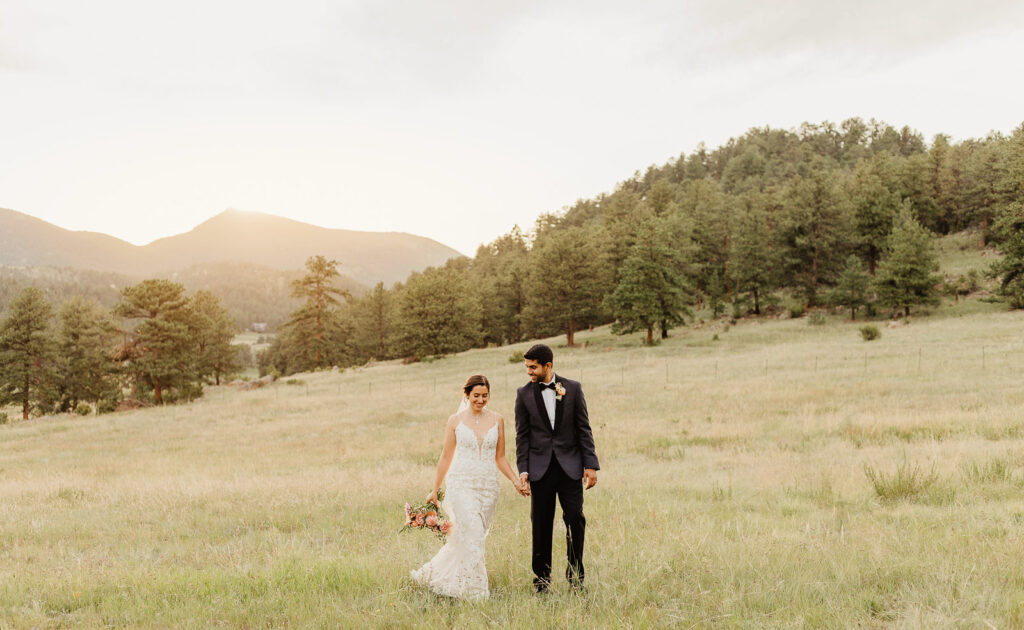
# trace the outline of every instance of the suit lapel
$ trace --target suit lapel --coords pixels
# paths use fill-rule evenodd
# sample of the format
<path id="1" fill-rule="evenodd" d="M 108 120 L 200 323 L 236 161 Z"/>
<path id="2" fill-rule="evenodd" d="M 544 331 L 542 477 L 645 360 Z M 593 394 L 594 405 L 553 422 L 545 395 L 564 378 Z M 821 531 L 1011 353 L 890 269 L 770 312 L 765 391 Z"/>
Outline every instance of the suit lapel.
<path id="1" fill-rule="evenodd" d="M 531 383 L 531 387 L 533 391 L 535 403 L 540 417 L 546 421 L 545 425 L 548 429 L 552 428 L 551 418 L 548 415 L 546 406 L 544 403 L 539 384 L 535 383 Z"/>

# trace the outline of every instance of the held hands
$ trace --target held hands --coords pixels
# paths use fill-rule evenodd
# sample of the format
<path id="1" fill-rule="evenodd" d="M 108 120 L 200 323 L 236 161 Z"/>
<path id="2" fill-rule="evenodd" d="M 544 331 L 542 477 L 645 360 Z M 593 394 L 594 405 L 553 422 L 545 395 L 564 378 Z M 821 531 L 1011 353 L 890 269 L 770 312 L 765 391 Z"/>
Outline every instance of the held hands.
<path id="1" fill-rule="evenodd" d="M 583 477 L 584 489 L 589 489 L 596 485 L 597 481 L 597 471 L 593 469 L 585 469 Z"/>
<path id="2" fill-rule="evenodd" d="M 526 497 L 530 496 L 530 487 L 527 473 L 522 473 L 518 481 L 514 482 L 514 484 L 517 490 L 522 496 Z"/>

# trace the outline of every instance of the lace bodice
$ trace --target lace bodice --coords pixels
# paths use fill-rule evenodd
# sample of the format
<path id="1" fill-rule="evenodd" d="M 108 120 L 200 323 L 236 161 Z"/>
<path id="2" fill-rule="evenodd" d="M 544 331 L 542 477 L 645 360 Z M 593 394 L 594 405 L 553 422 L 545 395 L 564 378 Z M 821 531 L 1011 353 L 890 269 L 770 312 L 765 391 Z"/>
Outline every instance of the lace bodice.
<path id="1" fill-rule="evenodd" d="M 497 423 L 485 433 L 482 442 L 478 437 L 477 433 L 462 421 L 459 421 L 455 429 L 456 439 L 455 455 L 448 476 L 450 480 L 452 474 L 461 475 L 468 473 L 490 473 L 496 477 L 495 455 L 498 438 Z"/>

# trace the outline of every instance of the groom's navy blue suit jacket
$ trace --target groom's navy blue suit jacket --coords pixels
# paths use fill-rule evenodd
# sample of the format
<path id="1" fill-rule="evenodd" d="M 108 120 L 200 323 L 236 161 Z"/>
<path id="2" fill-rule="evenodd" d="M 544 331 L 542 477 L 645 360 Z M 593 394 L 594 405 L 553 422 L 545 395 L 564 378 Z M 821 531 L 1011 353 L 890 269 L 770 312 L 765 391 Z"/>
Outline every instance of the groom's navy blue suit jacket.
<path id="1" fill-rule="evenodd" d="M 584 469 L 598 470 L 599 466 L 585 401 L 580 383 L 556 375 L 555 382 L 564 386 L 565 394 L 560 401 L 556 399 L 556 416 L 553 429 L 544 404 L 539 385 L 531 382 L 518 389 L 515 404 L 516 438 L 516 459 L 519 473 L 528 473 L 530 482 L 542 479 L 547 470 L 553 453 L 563 471 L 572 479 L 582 479 Z"/>

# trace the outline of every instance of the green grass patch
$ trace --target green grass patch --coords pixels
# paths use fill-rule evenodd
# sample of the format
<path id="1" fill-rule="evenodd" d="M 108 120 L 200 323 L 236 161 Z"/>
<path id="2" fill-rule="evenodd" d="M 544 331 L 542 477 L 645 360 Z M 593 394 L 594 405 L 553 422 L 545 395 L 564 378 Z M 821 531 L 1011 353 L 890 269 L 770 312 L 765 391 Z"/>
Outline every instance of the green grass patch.
<path id="1" fill-rule="evenodd" d="M 865 464 L 864 471 L 877 497 L 883 502 L 890 503 L 901 501 L 910 501 L 935 504 L 951 503 L 955 495 L 953 489 L 945 483 L 934 469 L 925 472 L 917 465 L 904 460 L 893 472 L 886 472 L 875 468 L 870 464 Z"/>

